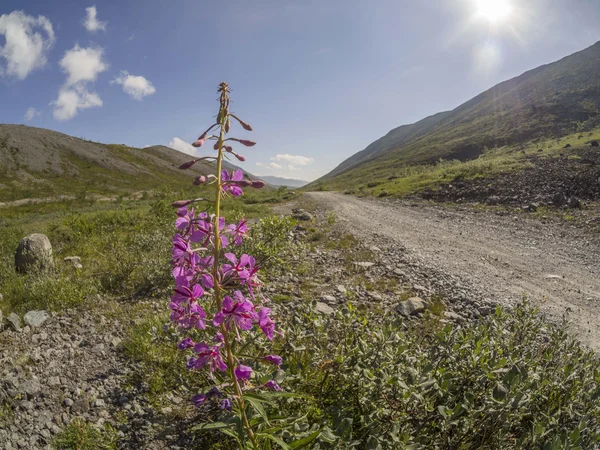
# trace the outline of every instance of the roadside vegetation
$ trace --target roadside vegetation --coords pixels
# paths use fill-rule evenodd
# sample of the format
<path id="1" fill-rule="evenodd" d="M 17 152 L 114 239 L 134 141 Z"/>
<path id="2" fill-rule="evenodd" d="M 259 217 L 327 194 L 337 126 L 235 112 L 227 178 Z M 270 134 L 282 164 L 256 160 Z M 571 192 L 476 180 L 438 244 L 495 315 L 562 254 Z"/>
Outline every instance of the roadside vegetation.
<path id="1" fill-rule="evenodd" d="M 285 448 L 287 438 L 306 438 L 307 448 L 349 448 L 394 449 L 400 448 L 563 449 L 592 448 L 600 442 L 600 360 L 566 333 L 564 325 L 550 325 L 526 302 L 510 312 L 499 309 L 487 318 L 458 327 L 444 322 L 440 305 L 433 305 L 420 320 L 407 324 L 385 312 L 354 307 L 351 300 L 329 317 L 313 310 L 314 292 L 306 284 L 302 303 L 294 303 L 284 295 L 274 295 L 272 301 L 278 304 L 278 319 L 283 336 L 274 340 L 274 349 L 285 361 L 273 375 L 292 396 L 271 399 L 261 407 L 284 441 L 269 448 Z M 167 298 L 170 292 L 169 256 L 173 214 L 167 200 L 173 193 L 165 192 L 145 201 L 107 204 L 73 204 L 63 210 L 51 207 L 37 216 L 17 207 L 2 218 L 0 285 L 3 293 L 2 308 L 4 312 L 43 308 L 59 311 L 64 307 L 93 308 L 97 294 L 110 299 L 105 313 L 134 318 L 128 337 L 122 345 L 123 355 L 139 369 L 129 383 L 148 385 L 146 395 L 157 408 L 166 405 L 171 394 L 187 398 L 211 385 L 206 375 L 183 370 L 186 360 L 176 346 L 179 337 L 168 326 Z M 301 257 L 305 251 L 342 251 L 352 268 L 354 259 L 369 257 L 351 235 L 340 234 L 334 214 L 308 225 L 305 239 L 293 244 L 288 235 L 296 224 L 292 219 L 271 214 L 268 205 L 290 194 L 283 191 L 249 197 L 230 212 L 260 219 L 245 250 L 261 256 L 267 273 L 265 282 L 275 282 L 283 272 L 302 278 L 302 274 L 318 272 L 319 268 Z M 31 231 L 47 231 L 55 247 L 57 269 L 50 275 L 27 276 L 14 274 L 12 254 L 20 236 Z M 224 439 L 218 430 L 191 431 L 192 424 L 206 424 L 225 419 L 223 411 L 211 404 L 196 410 L 187 403 L 167 416 L 167 423 L 183 423 L 180 432 L 195 436 L 193 448 L 237 449 L 233 440 Z M 83 422 L 73 422 L 56 437 L 55 446 L 62 449 L 118 448 L 116 433 L 110 428 L 98 430 Z M 81 255 L 84 268 L 77 270 L 62 262 L 62 256 Z M 354 283 L 372 282 L 355 276 Z M 148 308 L 148 299 L 159 307 Z"/>
<path id="2" fill-rule="evenodd" d="M 590 132 L 576 132 L 560 138 L 539 139 L 523 144 L 507 146 L 491 149 L 486 148 L 478 158 L 466 161 L 452 160 L 440 160 L 433 164 L 404 164 L 400 158 L 391 159 L 382 157 L 360 165 L 356 168 L 345 172 L 330 179 L 315 182 L 308 186 L 308 190 L 334 190 L 360 196 L 390 197 L 403 197 L 422 190 L 457 181 L 481 178 L 493 178 L 512 171 L 522 170 L 532 165 L 529 157 L 555 158 L 581 148 L 589 147 L 592 140 L 600 141 L 600 128 Z M 569 148 L 563 148 L 569 143 Z"/>

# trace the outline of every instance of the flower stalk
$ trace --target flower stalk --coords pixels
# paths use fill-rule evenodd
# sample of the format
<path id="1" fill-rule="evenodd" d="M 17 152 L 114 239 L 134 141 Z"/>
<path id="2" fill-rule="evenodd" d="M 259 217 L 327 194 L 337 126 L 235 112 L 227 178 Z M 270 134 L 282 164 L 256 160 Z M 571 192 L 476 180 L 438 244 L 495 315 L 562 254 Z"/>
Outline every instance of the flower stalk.
<path id="1" fill-rule="evenodd" d="M 231 146 L 225 144 L 228 140 L 248 147 L 256 145 L 253 141 L 226 137 L 231 125 L 229 86 L 224 82 L 219 85 L 219 110 L 216 123 L 203 133 L 194 144 L 198 148 L 208 139 L 216 139 L 216 175 L 196 175 L 194 185 L 214 184 L 214 201 L 201 198 L 172 202 L 178 209 L 176 225 L 179 231 L 173 238 L 173 257 L 175 288 L 170 304 L 172 320 L 181 332 L 189 334 L 177 345 L 183 351 L 193 351 L 194 355 L 188 359 L 187 368 L 197 370 L 209 367 L 212 378 L 219 378 L 221 391 L 215 387 L 205 394 L 197 394 L 192 400 L 198 406 L 202 406 L 205 402 L 220 399 L 221 409 L 237 413 L 247 436 L 239 441 L 241 448 L 246 448 L 244 441 L 249 440 L 254 448 L 259 448 L 256 435 L 247 417 L 247 407 L 244 397 L 244 389 L 282 390 L 274 379 L 258 387 L 252 386 L 251 379 L 259 363 L 280 366 L 281 358 L 277 355 L 256 356 L 236 355 L 234 350 L 237 341 L 243 342 L 245 333 L 257 333 L 259 328 L 267 341 L 274 337 L 274 324 L 270 317 L 271 310 L 263 305 L 267 300 L 259 297 L 260 282 L 257 277 L 258 267 L 254 258 L 245 254 L 238 256 L 230 251 L 224 254 L 224 249 L 240 245 L 249 229 L 244 218 L 237 224 L 226 224 L 225 218 L 221 217 L 222 200 L 227 197 L 236 197 L 243 194 L 242 188 L 263 188 L 265 182 L 245 180 L 242 170 L 231 172 L 223 169 L 223 160 L 226 154 L 232 154 L 242 161 L 246 158 L 234 152 Z M 197 214 L 190 206 L 204 200 L 212 210 L 212 215 L 208 209 Z M 204 341 L 196 343 L 194 338 L 203 338 L 212 331 L 212 345 Z M 197 161 L 211 159 L 202 157 L 184 164 L 179 168 L 190 169 Z M 253 127 L 234 116 L 245 130 L 251 131 Z M 216 127 L 219 132 L 218 137 L 206 135 Z"/>

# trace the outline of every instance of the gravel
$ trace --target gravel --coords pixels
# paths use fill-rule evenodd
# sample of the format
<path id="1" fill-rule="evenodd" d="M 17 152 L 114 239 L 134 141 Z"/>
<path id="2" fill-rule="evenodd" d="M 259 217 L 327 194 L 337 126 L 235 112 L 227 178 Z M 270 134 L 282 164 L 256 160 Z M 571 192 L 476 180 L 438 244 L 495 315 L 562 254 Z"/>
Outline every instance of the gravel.
<path id="1" fill-rule="evenodd" d="M 585 230 L 566 223 L 546 223 L 520 215 L 501 215 L 468 207 L 452 208 L 391 200 L 362 199 L 331 192 L 314 192 L 305 195 L 325 211 L 334 211 L 343 227 L 367 245 L 375 245 L 382 249 L 381 262 L 401 279 L 411 278 L 414 293 L 422 297 L 437 293 L 442 294 L 453 312 L 467 317 L 492 313 L 496 304 L 512 306 L 526 296 L 540 307 L 550 320 L 559 320 L 566 314 L 572 330 L 584 342 L 596 349 L 600 348 L 600 243 L 598 237 Z M 366 265 L 369 271 L 375 269 L 372 264 Z"/>

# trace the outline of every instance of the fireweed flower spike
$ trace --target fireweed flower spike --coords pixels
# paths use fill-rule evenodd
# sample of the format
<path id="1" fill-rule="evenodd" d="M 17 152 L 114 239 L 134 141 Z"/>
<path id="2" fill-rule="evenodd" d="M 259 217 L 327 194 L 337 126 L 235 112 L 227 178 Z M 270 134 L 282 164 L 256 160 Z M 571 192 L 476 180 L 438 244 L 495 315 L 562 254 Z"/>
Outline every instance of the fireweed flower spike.
<path id="1" fill-rule="evenodd" d="M 272 311 L 263 305 L 267 300 L 260 293 L 259 268 L 254 257 L 235 250 L 241 246 L 249 231 L 247 222 L 243 219 L 235 223 L 228 223 L 221 215 L 221 201 L 225 198 L 241 196 L 246 188 L 263 188 L 266 184 L 259 180 L 246 180 L 242 170 L 228 171 L 223 166 L 223 159 L 232 154 L 241 162 L 247 158 L 233 151 L 227 140 L 250 148 L 257 143 L 249 140 L 225 137 L 232 126 L 232 118 L 240 124 L 244 130 L 253 131 L 251 126 L 229 112 L 229 86 L 222 82 L 218 88 L 220 105 L 216 123 L 203 132 L 192 145 L 198 148 L 210 140 L 215 140 L 214 148 L 218 153 L 216 157 L 208 156 L 195 159 L 181 165 L 179 169 L 188 169 L 201 160 L 216 160 L 216 170 L 214 174 L 196 176 L 192 184 L 206 186 L 214 184 L 214 199 L 178 200 L 171 205 L 177 209 L 176 232 L 173 238 L 172 262 L 175 286 L 169 305 L 172 323 L 182 335 L 176 347 L 188 354 L 187 369 L 208 371 L 217 386 L 205 393 L 199 393 L 190 400 L 200 408 L 213 399 L 219 399 L 221 409 L 238 415 L 246 434 L 245 440 L 252 442 L 252 448 L 259 449 L 257 437 L 246 415 L 249 403 L 245 400 L 244 389 L 251 389 L 254 396 L 257 391 L 277 391 L 282 389 L 274 380 L 255 386 L 249 381 L 255 369 L 257 373 L 252 379 L 265 379 L 262 370 L 270 371 L 282 364 L 282 358 L 276 354 L 248 355 L 247 344 L 262 342 L 259 348 L 264 348 L 275 335 L 275 324 L 270 315 Z M 196 202 L 207 207 L 203 210 L 189 206 Z M 244 355 L 235 352 L 244 347 Z"/>

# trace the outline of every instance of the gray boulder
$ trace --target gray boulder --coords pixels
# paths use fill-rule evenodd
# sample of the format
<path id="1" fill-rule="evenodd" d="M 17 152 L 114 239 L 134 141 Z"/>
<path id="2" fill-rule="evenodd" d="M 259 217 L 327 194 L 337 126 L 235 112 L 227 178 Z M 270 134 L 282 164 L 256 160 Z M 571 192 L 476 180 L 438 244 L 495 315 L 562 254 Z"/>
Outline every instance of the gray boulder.
<path id="1" fill-rule="evenodd" d="M 40 326 L 50 317 L 46 311 L 41 310 L 39 311 L 30 311 L 25 314 L 23 318 L 25 324 L 31 326 L 29 327 L 35 328 Z"/>
<path id="2" fill-rule="evenodd" d="M 81 258 L 78 256 L 69 256 L 64 258 L 64 261 L 72 264 L 74 268 L 78 269 L 82 269 L 83 267 L 81 263 Z"/>
<path id="3" fill-rule="evenodd" d="M 47 236 L 43 234 L 36 233 L 25 237 L 20 242 L 15 254 L 15 266 L 18 271 L 26 273 L 33 271 L 43 271 L 51 269 L 53 265 L 52 247 L 50 241 Z"/>
<path id="4" fill-rule="evenodd" d="M 304 210 L 304 209 L 297 208 L 292 210 L 292 217 L 297 220 L 305 221 L 309 221 L 313 218 L 311 214 Z"/>
<path id="5" fill-rule="evenodd" d="M 412 297 L 398 304 L 396 308 L 396 312 L 405 317 L 409 317 L 413 315 L 417 314 L 421 312 L 425 309 L 425 302 L 419 297 Z"/>
<path id="6" fill-rule="evenodd" d="M 325 314 L 332 314 L 336 311 L 333 311 L 335 310 L 325 303 L 321 302 L 317 302 L 315 307 L 315 311 Z"/>
<path id="7" fill-rule="evenodd" d="M 7 318 L 7 322 L 11 325 L 14 330 L 19 331 L 21 328 L 21 322 L 20 318 L 17 314 L 13 313 L 11 313 Z"/>

